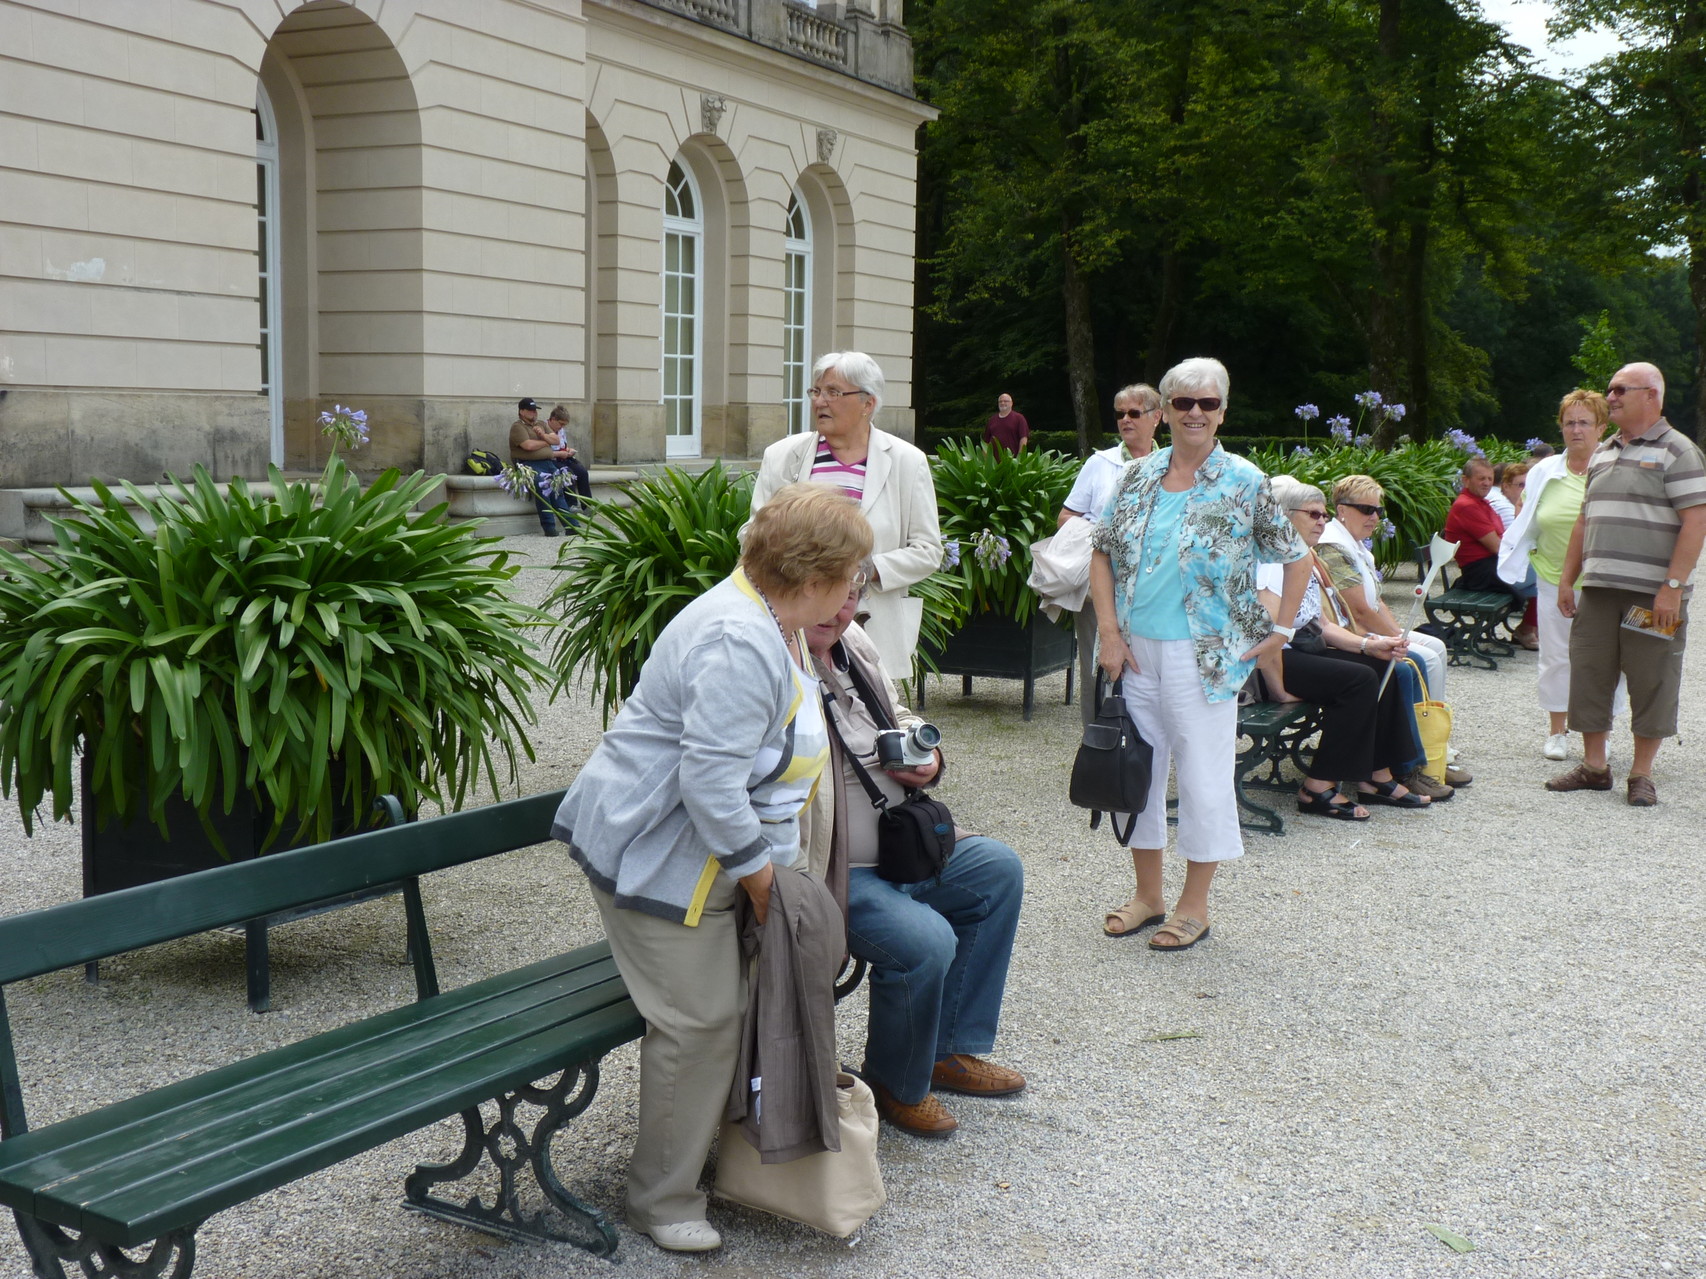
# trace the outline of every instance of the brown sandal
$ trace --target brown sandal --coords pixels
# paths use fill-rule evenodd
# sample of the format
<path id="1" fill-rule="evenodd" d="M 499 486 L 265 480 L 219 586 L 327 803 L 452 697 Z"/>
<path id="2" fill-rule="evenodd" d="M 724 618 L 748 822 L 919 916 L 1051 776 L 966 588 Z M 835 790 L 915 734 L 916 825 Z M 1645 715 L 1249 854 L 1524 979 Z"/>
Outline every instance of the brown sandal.
<path id="1" fill-rule="evenodd" d="M 1599 770 L 1590 768 L 1584 761 L 1566 772 L 1550 779 L 1544 784 L 1547 790 L 1555 792 L 1571 792 L 1581 790 L 1607 791 L 1612 787 L 1610 767 Z"/>
<path id="2" fill-rule="evenodd" d="M 1190 948 L 1209 935 L 1210 930 L 1208 922 L 1175 911 L 1150 940 L 1149 947 L 1159 951 L 1182 951 Z M 1158 944 L 1164 936 L 1178 939 L 1172 944 Z"/>
<path id="3" fill-rule="evenodd" d="M 1627 780 L 1627 803 L 1631 806 L 1654 806 L 1658 803 L 1655 785 L 1650 777 L 1643 775 L 1630 775 Z"/>
<path id="4" fill-rule="evenodd" d="M 1120 907 L 1110 911 L 1105 915 L 1104 934 L 1110 937 L 1129 937 L 1141 930 L 1163 922 L 1166 918 L 1165 912 L 1135 897 Z M 1116 923 L 1121 926 L 1116 930 L 1109 925 Z"/>

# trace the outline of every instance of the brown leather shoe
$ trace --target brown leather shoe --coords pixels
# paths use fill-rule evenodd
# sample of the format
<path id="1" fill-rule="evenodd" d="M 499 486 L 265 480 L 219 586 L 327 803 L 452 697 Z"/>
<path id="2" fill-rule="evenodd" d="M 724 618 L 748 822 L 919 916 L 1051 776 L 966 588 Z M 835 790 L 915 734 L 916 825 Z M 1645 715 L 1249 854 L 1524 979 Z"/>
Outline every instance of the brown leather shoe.
<path id="1" fill-rule="evenodd" d="M 1583 762 L 1562 774 L 1548 780 L 1544 785 L 1547 790 L 1555 792 L 1568 792 L 1582 790 L 1604 791 L 1613 788 L 1610 768 L 1598 770 L 1592 769 Z"/>
<path id="2" fill-rule="evenodd" d="M 882 1085 L 872 1082 L 871 1086 L 878 1111 L 881 1117 L 898 1128 L 918 1136 L 930 1138 L 947 1137 L 958 1128 L 957 1122 L 933 1093 L 927 1093 L 921 1101 L 910 1105 L 898 1102 Z"/>
<path id="3" fill-rule="evenodd" d="M 1627 780 L 1627 803 L 1631 806 L 1652 806 L 1658 804 L 1656 788 L 1650 777 L 1643 775 L 1630 775 Z"/>
<path id="4" fill-rule="evenodd" d="M 1441 782 L 1425 772 L 1418 770 L 1398 780 L 1408 789 L 1416 794 L 1428 796 L 1435 803 L 1450 801 L 1454 793 L 1454 788 Z"/>
<path id="5" fill-rule="evenodd" d="M 1001 1096 L 1020 1092 L 1026 1085 L 1026 1079 L 1018 1072 L 966 1054 L 954 1054 L 936 1063 L 932 1075 L 932 1087 L 943 1091 L 980 1096 Z"/>

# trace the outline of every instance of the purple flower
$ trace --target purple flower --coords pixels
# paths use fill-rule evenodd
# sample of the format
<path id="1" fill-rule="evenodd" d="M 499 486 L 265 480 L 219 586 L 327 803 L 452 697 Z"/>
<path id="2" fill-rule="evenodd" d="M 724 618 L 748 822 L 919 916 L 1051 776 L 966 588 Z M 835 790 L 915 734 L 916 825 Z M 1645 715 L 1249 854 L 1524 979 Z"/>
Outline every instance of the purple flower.
<path id="1" fill-rule="evenodd" d="M 1352 432 L 1349 419 L 1344 417 L 1335 417 L 1328 421 L 1329 432 L 1332 438 L 1341 445 L 1350 443 L 1352 439 Z"/>
<path id="2" fill-rule="evenodd" d="M 1371 389 L 1358 394 L 1354 398 L 1354 402 L 1365 412 L 1380 407 L 1384 399 L 1379 392 Z"/>
<path id="3" fill-rule="evenodd" d="M 1006 538 L 988 529 L 983 529 L 974 540 L 974 557 L 980 566 L 987 570 L 995 570 L 1006 564 L 1011 555 L 1011 546 Z"/>
<path id="4" fill-rule="evenodd" d="M 1460 428 L 1452 428 L 1446 432 L 1445 438 L 1449 444 L 1471 456 L 1484 456 L 1484 452 L 1478 444 L 1475 438 Z"/>
<path id="5" fill-rule="evenodd" d="M 1397 532 L 1395 524 L 1389 519 L 1383 519 L 1380 529 L 1380 536 L 1384 539 L 1390 539 L 1396 536 Z"/>
<path id="6" fill-rule="evenodd" d="M 1292 452 L 1292 456 L 1302 458 L 1313 457 L 1314 451 L 1305 445 L 1300 444 L 1295 446 Z"/>
<path id="7" fill-rule="evenodd" d="M 1538 437 L 1531 437 L 1525 443 L 1525 448 L 1530 452 L 1542 446 L 1545 442 Z"/>
<path id="8" fill-rule="evenodd" d="M 1315 404 L 1306 403 L 1295 407 L 1294 414 L 1303 421 L 1307 422 L 1320 416 L 1320 409 Z"/>
<path id="9" fill-rule="evenodd" d="M 944 541 L 944 555 L 942 567 L 944 571 L 959 567 L 961 554 L 959 541 L 955 540 Z"/>
<path id="10" fill-rule="evenodd" d="M 333 409 L 319 414 L 316 420 L 323 433 L 337 444 L 347 448 L 358 448 L 369 441 L 369 431 L 366 412 L 334 403 Z"/>
<path id="11" fill-rule="evenodd" d="M 1373 437 L 1371 433 L 1364 433 L 1355 436 L 1353 442 L 1356 446 L 1367 446 L 1372 443 Z"/>
<path id="12" fill-rule="evenodd" d="M 1386 405 L 1384 409 L 1384 414 L 1387 420 L 1400 420 L 1405 416 L 1406 410 L 1406 406 L 1400 403 Z"/>

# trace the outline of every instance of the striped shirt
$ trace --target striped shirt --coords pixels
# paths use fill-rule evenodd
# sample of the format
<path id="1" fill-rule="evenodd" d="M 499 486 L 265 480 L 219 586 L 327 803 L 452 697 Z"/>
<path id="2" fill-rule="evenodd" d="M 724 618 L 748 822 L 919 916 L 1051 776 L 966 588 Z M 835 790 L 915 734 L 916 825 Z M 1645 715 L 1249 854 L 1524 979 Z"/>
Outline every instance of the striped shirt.
<path id="1" fill-rule="evenodd" d="M 1706 459 L 1697 445 L 1661 419 L 1640 436 L 1625 443 L 1619 434 L 1602 443 L 1590 459 L 1582 511 L 1584 526 L 1582 586 L 1621 589 L 1645 593 L 1656 592 L 1668 578 L 1670 561 L 1680 526 L 1679 510 L 1706 503 Z M 1683 594 L 1691 593 L 1692 574 Z"/>
<path id="2" fill-rule="evenodd" d="M 862 500 L 865 485 L 867 458 L 854 462 L 842 462 L 836 458 L 826 438 L 820 435 L 811 474 L 811 481 L 836 486 L 847 496 L 856 501 Z"/>

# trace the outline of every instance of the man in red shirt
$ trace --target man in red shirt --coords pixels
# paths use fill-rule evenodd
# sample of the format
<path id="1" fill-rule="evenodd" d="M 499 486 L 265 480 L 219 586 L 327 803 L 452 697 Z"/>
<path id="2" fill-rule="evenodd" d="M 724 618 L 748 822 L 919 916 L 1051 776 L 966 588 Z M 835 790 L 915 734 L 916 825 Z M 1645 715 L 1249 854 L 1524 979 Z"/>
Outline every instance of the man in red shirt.
<path id="1" fill-rule="evenodd" d="M 1013 408 L 1013 399 L 1009 394 L 1003 393 L 998 397 L 998 412 L 987 420 L 984 436 L 984 441 L 1015 454 L 1024 448 L 1030 432 L 1027 419 Z"/>
<path id="2" fill-rule="evenodd" d="M 1470 457 L 1462 472 L 1462 489 L 1450 508 L 1443 531 L 1445 539 L 1460 544 L 1455 557 L 1461 571 L 1459 586 L 1464 589 L 1478 591 L 1504 591 L 1530 602 L 1530 612 L 1516 631 L 1515 640 L 1526 649 L 1538 649 L 1537 633 L 1532 614 L 1535 587 L 1506 583 L 1497 573 L 1498 554 L 1504 526 L 1497 512 L 1486 499 L 1494 484 L 1494 469 L 1483 457 Z"/>

